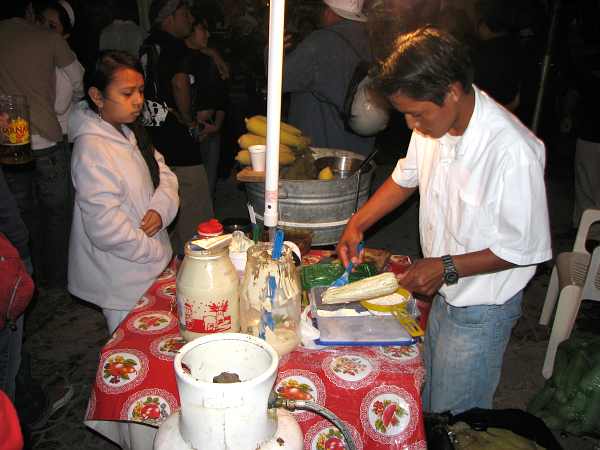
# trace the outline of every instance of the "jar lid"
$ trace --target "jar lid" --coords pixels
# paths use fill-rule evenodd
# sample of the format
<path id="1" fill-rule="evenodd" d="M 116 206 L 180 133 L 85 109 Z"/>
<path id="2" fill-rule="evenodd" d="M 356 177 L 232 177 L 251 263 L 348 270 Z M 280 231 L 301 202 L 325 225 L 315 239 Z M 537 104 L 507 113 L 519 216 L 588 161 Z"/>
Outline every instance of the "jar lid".
<path id="1" fill-rule="evenodd" d="M 209 220 L 198 225 L 197 230 L 199 234 L 208 235 L 217 235 L 223 233 L 223 226 L 218 220 L 213 218 Z"/>
<path id="2" fill-rule="evenodd" d="M 185 255 L 195 258 L 209 258 L 220 257 L 228 254 L 228 247 L 218 247 L 211 249 L 205 249 L 199 246 L 194 245 L 193 241 L 190 241 L 185 244 L 184 251 Z"/>

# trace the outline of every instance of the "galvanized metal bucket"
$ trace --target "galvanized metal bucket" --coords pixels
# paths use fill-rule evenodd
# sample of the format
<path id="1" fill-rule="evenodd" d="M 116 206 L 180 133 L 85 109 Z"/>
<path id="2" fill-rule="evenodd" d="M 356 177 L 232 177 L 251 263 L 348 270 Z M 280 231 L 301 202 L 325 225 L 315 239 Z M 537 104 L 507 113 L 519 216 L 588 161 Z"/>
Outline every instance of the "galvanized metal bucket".
<path id="1" fill-rule="evenodd" d="M 353 175 L 328 181 L 312 180 L 279 180 L 279 226 L 293 230 L 312 231 L 312 245 L 320 246 L 336 244 L 340 237 L 357 204 L 357 184 L 359 180 L 358 172 Z M 262 222 L 262 214 L 265 208 L 264 195 L 265 183 L 246 183 L 246 189 L 249 201 L 257 215 L 257 221 Z M 369 197 L 371 184 L 374 173 L 375 164 L 370 162 L 368 167 L 364 168 L 360 177 L 360 186 L 358 192 L 358 207 L 365 203 Z M 315 159 L 333 156 L 363 160 L 365 156 L 349 151 L 326 148 L 313 148 Z"/>

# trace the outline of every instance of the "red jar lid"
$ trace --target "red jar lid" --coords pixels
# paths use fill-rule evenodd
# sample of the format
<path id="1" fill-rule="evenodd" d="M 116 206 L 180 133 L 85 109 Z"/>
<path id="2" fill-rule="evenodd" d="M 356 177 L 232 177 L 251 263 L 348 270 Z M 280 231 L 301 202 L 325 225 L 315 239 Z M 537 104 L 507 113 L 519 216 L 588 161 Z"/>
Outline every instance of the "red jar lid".
<path id="1" fill-rule="evenodd" d="M 216 219 L 210 219 L 210 220 L 202 223 L 198 225 L 197 230 L 200 235 L 211 236 L 217 236 L 223 234 L 223 225 Z"/>

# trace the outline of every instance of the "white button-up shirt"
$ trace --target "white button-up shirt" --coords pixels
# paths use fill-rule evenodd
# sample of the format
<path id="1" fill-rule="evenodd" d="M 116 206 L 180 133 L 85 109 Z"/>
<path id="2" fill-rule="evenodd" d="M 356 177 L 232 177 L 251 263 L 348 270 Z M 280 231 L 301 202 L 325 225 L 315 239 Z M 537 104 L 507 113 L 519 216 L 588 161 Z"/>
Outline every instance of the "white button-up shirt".
<path id="1" fill-rule="evenodd" d="M 402 187 L 420 187 L 420 231 L 422 251 L 425 257 L 438 257 L 446 254 L 457 255 L 489 249 L 497 256 L 518 266 L 504 271 L 461 278 L 456 285 L 442 287 L 441 292 L 452 306 L 466 306 L 488 304 L 503 304 L 524 287 L 535 273 L 535 265 L 552 257 L 544 176 L 545 150 L 543 143 L 539 140 L 510 113 L 474 86 L 476 99 L 474 110 L 468 126 L 462 136 L 446 135 L 437 140 L 413 131 L 406 157 L 399 160 L 391 178 Z"/>

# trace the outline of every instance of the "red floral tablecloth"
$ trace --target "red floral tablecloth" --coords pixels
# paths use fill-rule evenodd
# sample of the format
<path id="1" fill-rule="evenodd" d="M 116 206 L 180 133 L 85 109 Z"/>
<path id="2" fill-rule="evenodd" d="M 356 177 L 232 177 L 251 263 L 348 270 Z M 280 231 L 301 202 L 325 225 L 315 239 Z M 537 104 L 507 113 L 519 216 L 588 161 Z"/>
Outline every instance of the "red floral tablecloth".
<path id="1" fill-rule="evenodd" d="M 332 347 L 322 350 L 299 349 L 281 359 L 276 387 L 279 394 L 288 398 L 313 400 L 331 410 L 349 425 L 359 449 L 367 450 L 390 449 L 426 450 L 426 446 L 421 407 L 420 392 L 424 371 L 418 346 L 403 347 Z M 159 426 L 166 417 L 179 408 L 179 400 L 173 366 L 174 355 L 185 344 L 179 334 L 175 295 L 176 265 L 174 261 L 141 299 L 101 351 L 99 367 L 89 401 L 85 421 L 127 421 Z M 313 412 L 295 411 L 295 415 L 305 435 L 305 449 L 320 450 L 344 448 L 340 432 L 329 422 Z"/>

